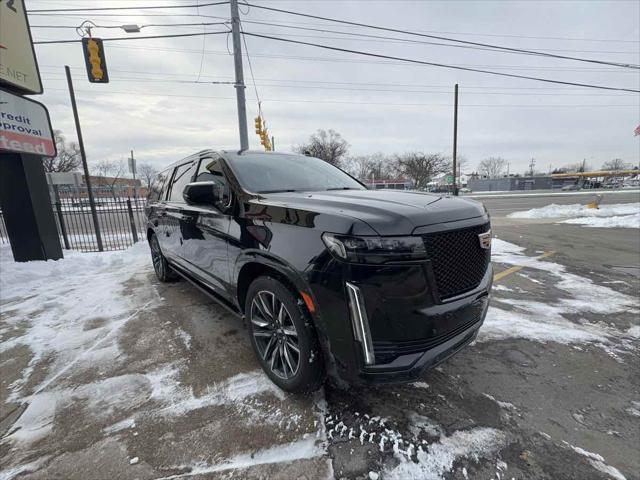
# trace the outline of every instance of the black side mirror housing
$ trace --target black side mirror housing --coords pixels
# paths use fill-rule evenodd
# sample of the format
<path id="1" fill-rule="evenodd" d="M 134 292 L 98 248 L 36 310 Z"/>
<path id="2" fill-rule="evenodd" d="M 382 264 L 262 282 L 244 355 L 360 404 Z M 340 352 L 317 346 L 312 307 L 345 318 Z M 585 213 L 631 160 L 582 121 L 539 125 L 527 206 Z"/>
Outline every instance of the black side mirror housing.
<path id="1" fill-rule="evenodd" d="M 216 206 L 223 200 L 223 190 L 221 186 L 215 182 L 207 181 L 203 182 L 195 182 L 187 184 L 184 188 L 183 193 L 183 197 L 186 203 L 192 205 L 212 205 Z"/>

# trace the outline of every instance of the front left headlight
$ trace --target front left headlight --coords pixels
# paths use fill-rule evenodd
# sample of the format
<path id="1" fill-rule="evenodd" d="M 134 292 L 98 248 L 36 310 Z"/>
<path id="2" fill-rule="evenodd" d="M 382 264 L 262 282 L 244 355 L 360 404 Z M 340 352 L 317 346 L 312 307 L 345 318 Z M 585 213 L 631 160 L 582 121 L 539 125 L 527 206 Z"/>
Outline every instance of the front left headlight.
<path id="1" fill-rule="evenodd" d="M 353 236 L 324 233 L 321 238 L 331 253 L 343 260 L 354 263 L 366 263 L 379 264 L 391 262 L 413 261 L 426 259 L 426 252 L 423 240 L 418 236 L 396 236 L 392 237 L 372 236 Z"/>

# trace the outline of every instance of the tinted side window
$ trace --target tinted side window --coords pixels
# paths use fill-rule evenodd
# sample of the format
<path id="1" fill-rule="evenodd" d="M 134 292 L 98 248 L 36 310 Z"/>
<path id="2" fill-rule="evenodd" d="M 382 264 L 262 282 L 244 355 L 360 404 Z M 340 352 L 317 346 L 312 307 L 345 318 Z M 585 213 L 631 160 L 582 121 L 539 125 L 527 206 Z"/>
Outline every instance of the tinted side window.
<path id="1" fill-rule="evenodd" d="M 158 201 L 164 199 L 163 194 L 165 190 L 164 189 L 169 171 L 164 171 L 159 173 L 152 182 L 150 186 L 148 197 L 148 201 Z"/>
<path id="2" fill-rule="evenodd" d="M 177 167 L 171 185 L 168 199 L 173 202 L 178 202 L 185 203 L 182 194 L 184 188 L 191 180 L 194 169 L 194 163 L 189 163 Z"/>

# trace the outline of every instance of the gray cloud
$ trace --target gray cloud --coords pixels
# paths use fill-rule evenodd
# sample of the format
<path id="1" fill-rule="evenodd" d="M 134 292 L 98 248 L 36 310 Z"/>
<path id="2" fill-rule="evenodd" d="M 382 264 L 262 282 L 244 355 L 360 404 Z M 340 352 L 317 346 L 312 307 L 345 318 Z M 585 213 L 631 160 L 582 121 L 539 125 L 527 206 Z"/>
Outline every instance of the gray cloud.
<path id="1" fill-rule="evenodd" d="M 640 118 L 639 95 L 564 87 L 458 71 L 389 62 L 249 37 L 247 41 L 265 116 L 279 150 L 288 151 L 318 128 L 335 128 L 350 142 L 352 154 L 414 150 L 451 152 L 453 83 L 460 83 L 459 151 L 469 159 L 469 169 L 491 154 L 509 159 L 512 171 L 523 171 L 533 156 L 540 168 L 586 160 L 596 166 L 614 157 L 638 163 L 640 139 L 632 133 Z M 42 100 L 49 107 L 54 127 L 61 129 L 72 139 L 75 135 L 62 65 L 72 66 L 89 160 L 125 158 L 133 147 L 138 158 L 160 166 L 203 148 L 237 148 L 238 140 L 234 90 L 231 85 L 172 83 L 164 80 L 196 80 L 205 50 L 200 79 L 212 81 L 230 81 L 234 65 L 227 51 L 227 35 L 189 38 L 106 43 L 111 82 L 108 86 L 87 83 L 79 44 L 37 46 L 45 90 Z M 414 30 L 436 32 L 465 39 L 606 60 L 640 62 L 640 3 L 632 1 L 479 2 L 473 1 L 261 1 L 263 5 Z M 565 80 L 633 88 L 640 86 L 638 71 L 559 60 L 464 49 L 366 39 L 337 40 L 335 34 L 286 29 L 245 23 L 245 30 L 276 35 L 308 35 L 296 39 L 411 58 Z M 93 17 L 97 24 L 198 22 L 198 17 Z M 244 19 L 288 22 L 317 29 L 321 22 L 251 9 Z M 257 106 L 248 66 L 245 59 L 251 147 L 259 148 L 258 138 L 251 133 Z M 77 25 L 82 17 L 30 17 L 32 25 L 52 24 Z M 34 39 L 73 38 L 73 30 L 34 29 Z M 77 1 L 59 3 L 46 0 L 30 0 L 30 9 L 83 6 L 88 3 Z M 144 28 L 144 35 L 202 31 L 202 27 L 182 28 Z M 200 8 L 202 14 L 228 17 L 228 6 Z M 95 0 L 91 6 L 122 6 L 121 0 Z M 333 24 L 329 28 L 349 32 L 364 30 Z M 94 35 L 108 37 L 116 30 L 95 30 Z M 149 0 L 138 0 L 135 4 L 158 4 Z M 161 3 L 194 3 L 175 0 Z M 365 31 L 384 36 L 384 31 Z"/>

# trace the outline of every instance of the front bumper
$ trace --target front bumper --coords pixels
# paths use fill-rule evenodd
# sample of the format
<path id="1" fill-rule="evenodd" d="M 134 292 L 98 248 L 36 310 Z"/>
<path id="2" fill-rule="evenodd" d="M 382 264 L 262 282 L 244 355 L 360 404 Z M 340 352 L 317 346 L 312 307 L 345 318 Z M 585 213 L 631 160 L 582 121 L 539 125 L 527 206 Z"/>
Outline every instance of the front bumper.
<path id="1" fill-rule="evenodd" d="M 320 333 L 326 344 L 325 353 L 333 361 L 329 371 L 350 383 L 406 382 L 418 378 L 425 369 L 431 368 L 448 358 L 473 341 L 486 316 L 493 273 L 490 263 L 478 287 L 462 295 L 442 302 L 433 290 L 428 268 L 422 264 L 383 266 L 353 265 L 331 260 L 322 271 L 310 272 L 309 283 L 318 304 Z M 350 300 L 347 284 L 356 285 L 361 294 L 374 357 L 373 363 L 367 360 L 366 349 L 353 321 L 354 310 Z"/>

